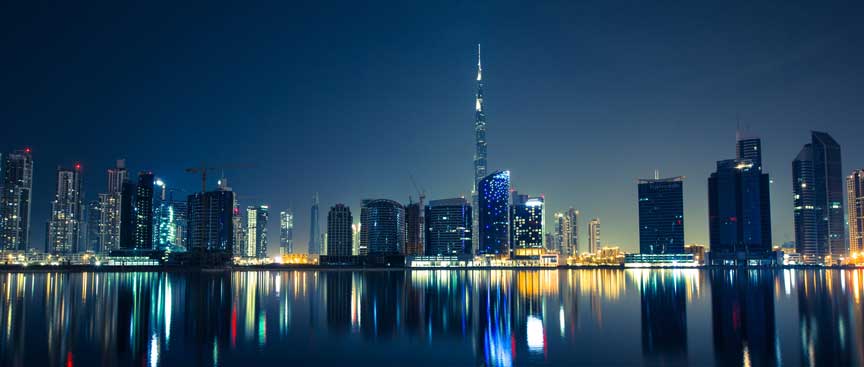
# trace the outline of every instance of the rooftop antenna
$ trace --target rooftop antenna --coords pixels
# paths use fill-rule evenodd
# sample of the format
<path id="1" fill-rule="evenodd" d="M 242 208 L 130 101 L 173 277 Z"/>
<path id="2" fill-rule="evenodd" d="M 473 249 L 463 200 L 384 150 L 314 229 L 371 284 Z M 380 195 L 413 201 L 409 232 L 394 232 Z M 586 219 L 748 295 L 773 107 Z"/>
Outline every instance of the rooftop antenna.
<path id="1" fill-rule="evenodd" d="M 660 176 L 659 173 L 659 169 L 655 169 L 654 172 L 654 178 L 655 180 L 659 180 Z"/>

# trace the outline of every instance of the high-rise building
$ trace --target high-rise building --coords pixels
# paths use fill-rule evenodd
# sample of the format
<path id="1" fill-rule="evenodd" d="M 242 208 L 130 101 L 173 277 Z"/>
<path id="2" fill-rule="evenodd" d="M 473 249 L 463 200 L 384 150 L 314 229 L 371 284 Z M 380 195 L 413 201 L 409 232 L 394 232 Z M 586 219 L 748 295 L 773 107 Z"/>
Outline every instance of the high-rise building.
<path id="1" fill-rule="evenodd" d="M 83 211 L 82 236 L 80 251 L 101 251 L 101 235 L 103 231 L 101 227 L 101 208 L 99 200 L 94 200 L 86 203 Z"/>
<path id="2" fill-rule="evenodd" d="M 293 253 L 293 239 L 294 217 L 293 213 L 290 208 L 286 211 L 280 211 L 280 255 L 284 255 Z"/>
<path id="3" fill-rule="evenodd" d="M 684 223 L 683 200 L 683 176 L 663 179 L 639 179 L 638 185 L 639 230 L 640 246 L 640 254 L 677 254 L 684 253 Z"/>
<path id="4" fill-rule="evenodd" d="M 269 214 L 269 206 L 265 205 L 251 206 L 247 207 L 247 221 L 246 236 L 247 234 L 246 244 L 247 248 L 244 254 L 247 257 L 254 257 L 260 259 L 268 258 L 268 251 L 267 247 L 268 243 L 267 233 L 267 229 Z"/>
<path id="5" fill-rule="evenodd" d="M 510 208 L 510 235 L 511 257 L 537 257 L 544 253 L 544 202 L 542 197 L 530 197 L 526 195 L 514 195 L 513 202 Z"/>
<path id="6" fill-rule="evenodd" d="M 852 172 L 847 178 L 847 198 L 848 210 L 849 232 L 849 250 L 858 253 L 860 257 L 864 251 L 864 169 L 860 169 Z"/>
<path id="7" fill-rule="evenodd" d="M 188 206 L 186 200 L 176 200 L 172 193 L 169 199 L 173 208 L 174 228 L 175 233 L 174 236 L 175 241 L 174 244 L 180 251 L 184 251 L 188 249 L 186 241 L 186 234 L 188 226 Z"/>
<path id="8" fill-rule="evenodd" d="M 574 256 L 578 251 L 578 223 L 579 211 L 570 207 L 566 213 L 555 213 L 555 223 L 556 223 L 554 240 L 558 250 L 561 255 L 567 257 Z"/>
<path id="9" fill-rule="evenodd" d="M 98 195 L 99 211 L 99 227 L 98 242 L 99 251 L 105 252 L 109 252 L 120 248 L 124 220 L 122 216 L 123 212 L 123 206 L 121 202 L 123 195 L 123 188 L 128 182 L 128 172 L 125 167 L 125 160 L 116 160 L 116 167 L 107 169 L 107 191 Z M 132 201 L 127 202 L 128 209 L 132 210 Z M 126 217 L 125 222 L 132 223 L 132 217 Z M 128 229 L 134 230 L 131 224 Z"/>
<path id="10" fill-rule="evenodd" d="M 360 247 L 361 225 L 360 223 L 352 223 L 352 255 L 359 255 L 361 252 Z M 363 251 L 364 254 L 368 251 Z"/>
<path id="11" fill-rule="evenodd" d="M 232 254 L 234 250 L 235 236 L 234 232 L 235 204 L 235 193 L 226 187 L 221 187 L 217 190 L 189 195 L 187 200 L 188 206 L 187 224 L 188 228 L 187 248 L 193 251 L 205 251 Z"/>
<path id="12" fill-rule="evenodd" d="M 405 209 L 400 203 L 386 199 L 367 199 L 362 201 L 361 214 L 361 250 L 365 249 L 366 254 L 384 255 L 389 254 L 402 254 L 407 240 Z"/>
<path id="13" fill-rule="evenodd" d="M 600 231 L 600 220 L 597 218 L 592 218 L 589 222 L 588 228 L 589 232 L 588 245 L 588 253 L 595 253 L 601 248 Z"/>
<path id="14" fill-rule="evenodd" d="M 73 169 L 58 168 L 57 172 L 56 193 L 52 206 L 52 213 L 48 228 L 48 247 L 45 252 L 62 253 L 73 253 L 79 251 L 81 236 L 80 232 L 83 218 L 83 201 L 81 165 L 76 163 Z"/>
<path id="15" fill-rule="evenodd" d="M 120 239 L 119 248 L 127 250 L 131 250 L 136 248 L 135 236 L 136 232 L 136 227 L 135 198 L 136 186 L 133 182 L 126 180 L 121 186 L 121 190 L 119 203 L 120 209 Z"/>
<path id="16" fill-rule="evenodd" d="M 327 240 L 326 244 L 328 256 L 352 256 L 352 245 L 353 239 L 352 230 L 353 218 L 349 207 L 343 204 L 337 204 L 330 208 L 328 213 L 327 228 Z"/>
<path id="17" fill-rule="evenodd" d="M 153 219 L 154 187 L 155 182 L 152 172 L 139 172 L 135 195 L 135 248 L 141 250 L 146 250 L 153 249 L 153 233 L 154 223 Z"/>
<path id="18" fill-rule="evenodd" d="M 509 255 L 509 230 L 508 205 L 510 194 L 510 171 L 497 171 L 485 177 L 478 182 L 478 212 L 479 240 L 478 255 Z"/>
<path id="19" fill-rule="evenodd" d="M 449 255 L 472 254 L 473 249 L 472 242 L 472 208 L 464 198 L 451 198 L 453 199 L 431 200 L 425 210 L 425 216 L 427 220 L 425 255 Z"/>
<path id="20" fill-rule="evenodd" d="M 307 254 L 321 254 L 321 237 L 319 220 L 320 220 L 318 192 L 313 195 L 313 203 L 310 212 L 310 234 Z"/>
<path id="21" fill-rule="evenodd" d="M 33 170 L 33 162 L 30 149 L 26 148 L 2 156 L 2 166 L 0 166 L 0 174 L 3 178 L 0 182 L 0 227 L 0 249 L 25 251 L 29 245 L 31 231 L 30 227 L 31 217 L 32 184 Z"/>
<path id="22" fill-rule="evenodd" d="M 422 203 L 415 203 L 411 202 L 405 207 L 406 213 L 406 222 L 407 238 L 405 254 L 408 255 L 422 255 L 424 252 L 422 240 L 425 229 L 425 224 L 423 220 L 424 214 L 421 208 Z"/>
<path id="23" fill-rule="evenodd" d="M 486 118 L 484 108 L 482 69 L 480 50 L 480 46 L 478 43 L 477 86 L 477 90 L 475 98 L 475 118 L 474 124 L 475 138 L 474 171 L 474 186 L 472 192 L 472 205 L 475 213 L 480 213 L 480 193 L 479 184 L 487 175 L 487 153 L 486 130 Z M 472 231 L 473 237 L 472 245 L 477 246 L 481 245 L 479 215 L 476 215 L 473 219 Z M 473 252 L 481 253 L 485 250 L 479 249 Z"/>
<path id="24" fill-rule="evenodd" d="M 843 181 L 841 169 L 840 145 L 827 133 L 814 131 L 811 135 L 811 143 L 805 145 L 793 162 L 793 174 L 794 212 L 796 251 L 802 255 L 802 260 L 806 263 L 817 263 L 834 262 L 847 255 L 843 206 Z"/>
<path id="25" fill-rule="evenodd" d="M 177 219 L 176 215 L 177 211 L 174 205 L 174 201 L 168 198 L 166 184 L 160 179 L 155 179 L 155 186 L 160 190 L 154 199 L 153 212 L 154 220 L 153 233 L 153 238 L 154 248 L 162 250 L 170 250 L 177 249 L 178 244 L 177 237 Z"/>

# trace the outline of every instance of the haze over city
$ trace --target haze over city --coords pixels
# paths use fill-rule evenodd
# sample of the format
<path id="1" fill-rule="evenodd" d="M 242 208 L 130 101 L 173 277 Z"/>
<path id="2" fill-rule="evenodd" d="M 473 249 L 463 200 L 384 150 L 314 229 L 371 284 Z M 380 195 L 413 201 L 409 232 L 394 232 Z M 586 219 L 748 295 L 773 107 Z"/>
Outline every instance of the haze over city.
<path id="1" fill-rule="evenodd" d="M 471 194 L 472 180 L 476 45 L 482 44 L 489 169 L 510 169 L 514 189 L 526 194 L 545 195 L 548 214 L 573 206 L 582 212 L 582 229 L 593 216 L 603 221 L 602 243 L 638 250 L 636 180 L 641 177 L 684 176 L 685 242 L 708 244 L 707 178 L 718 160 L 734 158 L 736 127 L 762 138 L 765 172 L 770 173 L 774 243 L 793 241 L 791 162 L 814 130 L 829 132 L 842 147 L 843 173 L 864 167 L 862 84 L 861 3 L 802 6 L 778 2 L 740 3 L 683 3 L 662 9 L 639 3 L 543 3 L 468 2 L 453 6 L 431 3 L 356 4 L 280 3 L 267 6 L 239 4 L 141 4 L 107 3 L 97 8 L 31 2 L 0 5 L 3 52 L 0 152 L 30 147 L 35 161 L 32 244 L 41 247 L 54 193 L 56 166 L 82 163 L 87 200 L 105 189 L 105 170 L 124 157 L 132 173 L 148 169 L 171 186 L 193 193 L 199 190 L 201 177 L 183 172 L 189 166 L 245 165 L 251 168 L 224 171 L 243 206 L 265 202 L 276 212 L 292 206 L 296 217 L 294 242 L 301 253 L 307 244 L 312 193 L 320 193 L 322 211 L 340 201 L 358 212 L 362 198 L 388 198 L 403 202 L 417 195 L 409 177 L 413 176 L 431 200 Z M 278 233 L 278 220 L 270 220 L 270 233 Z"/>

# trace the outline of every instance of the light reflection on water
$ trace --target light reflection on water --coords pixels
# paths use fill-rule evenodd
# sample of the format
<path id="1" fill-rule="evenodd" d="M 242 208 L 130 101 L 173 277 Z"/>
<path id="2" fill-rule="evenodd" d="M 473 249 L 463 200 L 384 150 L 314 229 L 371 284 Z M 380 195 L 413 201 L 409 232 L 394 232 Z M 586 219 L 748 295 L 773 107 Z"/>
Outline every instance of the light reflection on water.
<path id="1" fill-rule="evenodd" d="M 0 273 L 0 365 L 212 365 L 316 363 L 326 365 L 385 365 L 397 361 L 419 365 L 545 365 L 568 364 L 603 365 L 860 365 L 864 359 L 864 309 L 861 302 L 864 273 L 860 270 L 597 270 L 373 271 L 299 271 L 130 273 Z"/>

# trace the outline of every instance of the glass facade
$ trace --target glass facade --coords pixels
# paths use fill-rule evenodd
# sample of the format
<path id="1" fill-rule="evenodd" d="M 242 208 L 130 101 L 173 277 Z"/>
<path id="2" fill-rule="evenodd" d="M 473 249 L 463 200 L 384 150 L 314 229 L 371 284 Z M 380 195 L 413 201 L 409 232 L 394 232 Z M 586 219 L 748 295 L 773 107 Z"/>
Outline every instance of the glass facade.
<path id="1" fill-rule="evenodd" d="M 543 198 L 530 198 L 525 195 L 515 195 L 510 211 L 510 234 L 511 256 L 516 257 L 534 257 L 538 256 L 544 252 L 544 234 L 543 230 L 544 218 L 544 203 Z"/>
<path id="2" fill-rule="evenodd" d="M 663 179 L 639 179 L 638 187 L 639 229 L 640 253 L 647 254 L 671 254 L 684 253 L 684 223 L 683 200 L 683 176 Z"/>
<path id="3" fill-rule="evenodd" d="M 843 182 L 841 170 L 840 147 L 828 134 L 820 132 L 812 132 L 811 143 L 805 145 L 793 162 L 793 180 L 796 251 L 801 254 L 805 263 L 823 263 L 828 255 L 833 262 L 847 256 L 843 205 Z"/>
<path id="4" fill-rule="evenodd" d="M 478 210 L 479 242 L 478 255 L 505 255 L 509 253 L 509 230 L 508 205 L 510 194 L 510 171 L 497 171 L 483 178 L 478 184 Z"/>
<path id="5" fill-rule="evenodd" d="M 188 197 L 188 231 L 187 245 L 191 250 L 215 252 L 233 253 L 235 240 L 234 231 L 234 202 L 235 196 L 234 192 L 226 190 L 219 190 L 202 193 L 196 193 Z"/>
<path id="6" fill-rule="evenodd" d="M 327 256 L 352 256 L 352 245 L 353 237 L 352 228 L 353 218 L 349 207 L 343 204 L 337 204 L 329 209 L 327 223 Z"/>
<path id="7" fill-rule="evenodd" d="M 283 255 L 293 253 L 293 239 L 294 217 L 293 212 L 290 210 L 280 212 L 280 255 Z"/>
<path id="8" fill-rule="evenodd" d="M 368 199 L 362 201 L 361 214 L 361 222 L 360 249 L 366 249 L 367 254 L 382 255 L 403 254 L 407 238 L 405 210 L 401 204 L 392 200 L 384 199 Z"/>
<path id="9" fill-rule="evenodd" d="M 0 250 L 14 250 L 23 251 L 27 249 L 30 239 L 33 162 L 30 148 L 3 155 L 0 170 L 2 177 L 0 184 Z"/>
<path id="10" fill-rule="evenodd" d="M 464 198 L 455 198 L 440 200 L 432 200 L 426 208 L 426 215 L 427 227 L 425 239 L 426 243 L 426 255 L 434 256 L 441 255 L 453 255 L 472 254 L 472 209 Z"/>

